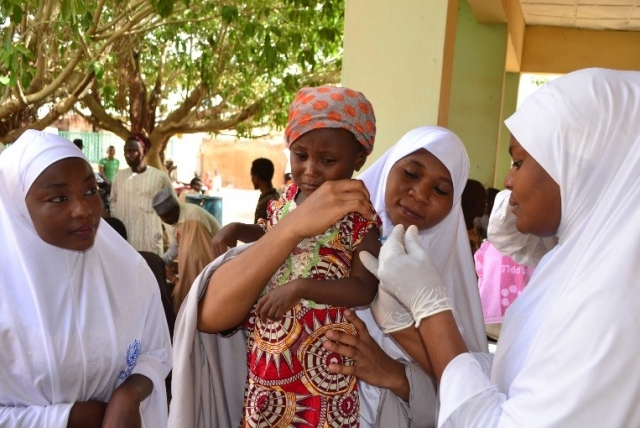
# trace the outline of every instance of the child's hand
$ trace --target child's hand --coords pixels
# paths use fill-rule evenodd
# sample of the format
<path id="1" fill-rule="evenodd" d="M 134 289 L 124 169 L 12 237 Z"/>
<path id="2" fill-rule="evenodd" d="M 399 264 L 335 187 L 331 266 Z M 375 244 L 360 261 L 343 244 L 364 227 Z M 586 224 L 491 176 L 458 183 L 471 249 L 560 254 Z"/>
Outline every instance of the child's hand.
<path id="1" fill-rule="evenodd" d="M 222 254 L 223 254 L 230 248 L 236 247 L 238 239 L 238 231 L 235 223 L 230 223 L 219 230 L 214 236 L 211 242 L 213 253 L 214 260 L 215 259 Z"/>
<path id="2" fill-rule="evenodd" d="M 298 292 L 298 288 L 296 285 L 296 279 L 290 282 L 273 289 L 258 301 L 255 312 L 257 317 L 264 321 L 268 320 L 277 321 L 282 319 L 287 311 L 291 309 L 300 301 L 301 297 Z"/>

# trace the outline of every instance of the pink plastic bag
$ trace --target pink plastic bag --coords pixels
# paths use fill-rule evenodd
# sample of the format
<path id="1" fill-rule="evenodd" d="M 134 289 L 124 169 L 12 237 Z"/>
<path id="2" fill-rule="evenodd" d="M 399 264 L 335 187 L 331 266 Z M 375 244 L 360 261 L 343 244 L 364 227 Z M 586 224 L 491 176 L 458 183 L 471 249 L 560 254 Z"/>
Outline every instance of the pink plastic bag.
<path id="1" fill-rule="evenodd" d="M 505 311 L 523 290 L 535 269 L 515 262 L 511 257 L 502 255 L 490 242 L 485 240 L 474 256 L 476 271 L 478 275 L 478 285 L 484 314 L 485 324 L 501 323 Z"/>

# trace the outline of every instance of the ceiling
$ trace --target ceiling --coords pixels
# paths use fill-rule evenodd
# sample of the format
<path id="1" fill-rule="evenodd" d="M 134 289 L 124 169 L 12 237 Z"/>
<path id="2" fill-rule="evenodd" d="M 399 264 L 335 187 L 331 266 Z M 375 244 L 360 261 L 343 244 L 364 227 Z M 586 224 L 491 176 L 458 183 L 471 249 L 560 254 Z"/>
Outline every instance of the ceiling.
<path id="1" fill-rule="evenodd" d="M 549 26 L 601 30 L 634 31 L 640 31 L 640 0 L 520 0 L 521 10 L 527 26 Z"/>

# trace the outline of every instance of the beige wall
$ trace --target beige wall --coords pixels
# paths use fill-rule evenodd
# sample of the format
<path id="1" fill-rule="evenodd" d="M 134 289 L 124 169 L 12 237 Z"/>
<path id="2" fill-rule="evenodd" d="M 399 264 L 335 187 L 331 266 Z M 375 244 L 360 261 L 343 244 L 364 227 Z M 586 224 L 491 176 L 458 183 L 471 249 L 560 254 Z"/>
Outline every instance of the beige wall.
<path id="1" fill-rule="evenodd" d="M 399 2 L 386 0 L 346 0 L 344 51 L 342 85 L 362 91 L 373 104 L 377 120 L 377 135 L 374 150 L 365 167 L 382 154 L 410 129 L 422 125 L 437 124 L 443 64 L 448 0 L 403 0 Z"/>
<path id="2" fill-rule="evenodd" d="M 225 187 L 230 186 L 243 189 L 253 189 L 250 174 L 251 165 L 254 159 L 262 157 L 270 159 L 274 164 L 274 175 L 272 183 L 278 189 L 283 183 L 283 177 L 287 162 L 285 155 L 283 154 L 284 144 L 270 144 L 258 140 L 252 141 L 222 141 L 203 139 L 201 151 L 203 178 L 205 172 L 209 171 L 212 175 L 215 169 L 219 170 Z"/>

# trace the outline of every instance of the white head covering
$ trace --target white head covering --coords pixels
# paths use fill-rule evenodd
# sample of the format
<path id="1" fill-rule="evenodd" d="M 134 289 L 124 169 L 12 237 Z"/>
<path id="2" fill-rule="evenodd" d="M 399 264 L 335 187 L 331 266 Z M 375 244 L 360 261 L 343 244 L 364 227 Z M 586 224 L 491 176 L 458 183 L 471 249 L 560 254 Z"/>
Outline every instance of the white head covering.
<path id="1" fill-rule="evenodd" d="M 520 415 L 525 420 L 535 420 L 536 426 L 639 426 L 640 366 L 637 360 L 640 350 L 639 332 L 637 318 L 640 311 L 640 277 L 637 270 L 640 257 L 640 73 L 597 69 L 587 69 L 568 74 L 547 84 L 531 95 L 505 124 L 520 143 L 560 186 L 562 215 L 558 232 L 559 244 L 543 258 L 527 287 L 506 313 L 494 362 L 492 378 L 503 392 L 529 391 L 518 400 L 508 400 L 501 406 L 504 412 Z"/>
<path id="2" fill-rule="evenodd" d="M 170 368 L 171 351 L 168 331 L 160 303 L 159 290 L 154 278 L 141 256 L 102 220 L 93 247 L 83 252 L 71 251 L 48 244 L 38 236 L 27 209 L 25 198 L 34 181 L 47 167 L 60 160 L 73 157 L 87 160 L 79 149 L 68 140 L 49 133 L 28 130 L 12 145 L 4 151 L 0 159 L 0 314 L 0 334 L 3 350 L 0 354 L 0 406 L 16 407 L 4 414 L 12 427 L 17 419 L 30 426 L 59 426 L 67 417 L 73 402 L 94 399 L 108 401 L 113 391 L 130 373 L 142 373 L 154 382 L 154 391 L 142 409 L 143 419 L 148 426 L 166 426 L 166 409 L 164 379 Z"/>
<path id="3" fill-rule="evenodd" d="M 419 238 L 423 247 L 427 249 L 441 272 L 454 313 L 457 324 L 466 343 L 470 350 L 478 352 L 487 352 L 487 346 L 485 329 L 475 270 L 460 201 L 461 195 L 468 177 L 469 163 L 467 153 L 461 141 L 452 131 L 436 126 L 425 126 L 410 131 L 357 178 L 363 180 L 370 193 L 372 204 L 382 219 L 384 236 L 388 235 L 394 227 L 386 211 L 385 200 L 387 180 L 390 170 L 397 161 L 418 150 L 423 149 L 427 150 L 439 159 L 450 172 L 454 187 L 453 205 L 448 215 L 438 224 L 429 229 L 419 231 Z M 358 309 L 357 314 L 366 324 L 370 334 L 388 355 L 395 359 L 410 359 L 390 336 L 383 333 L 376 324 L 369 309 Z M 359 393 L 361 397 L 361 419 L 363 426 L 374 426 L 379 409 L 380 389 L 359 381 Z M 434 383 L 432 392 L 427 385 L 420 385 L 425 395 L 421 417 L 435 420 L 436 396 Z"/>
<path id="4" fill-rule="evenodd" d="M 474 266 L 460 202 L 461 195 L 468 178 L 469 162 L 463 143 L 452 131 L 436 126 L 425 126 L 410 131 L 357 178 L 363 180 L 370 193 L 372 202 L 383 222 L 383 234 L 387 235 L 393 227 L 385 208 L 385 196 L 388 174 L 397 161 L 418 150 L 425 149 L 438 158 L 450 172 L 454 187 L 453 204 L 451 211 L 440 223 L 431 228 L 419 231 L 419 238 L 423 247 L 428 250 L 439 269 L 447 288 L 448 295 L 452 303 L 456 320 L 467 345 L 472 351 L 483 351 L 487 349 L 486 337 Z"/>
<path id="5" fill-rule="evenodd" d="M 557 244 L 557 237 L 538 237 L 533 235 L 523 234 L 518 231 L 516 227 L 516 218 L 509 203 L 511 191 L 507 189 L 499 192 L 496 196 L 488 224 L 487 231 L 487 238 L 491 243 L 502 255 L 511 256 L 516 263 L 532 267 L 536 267 L 543 256 Z"/>

